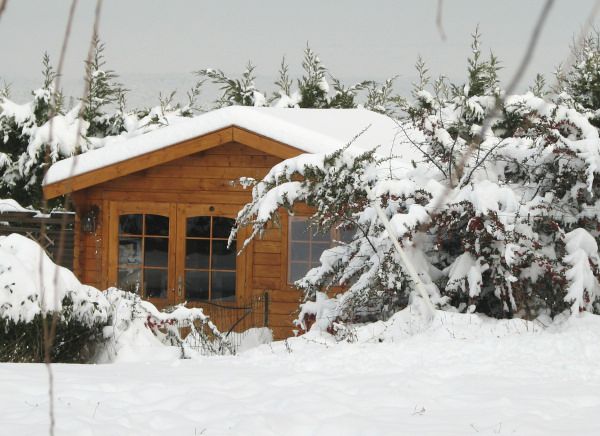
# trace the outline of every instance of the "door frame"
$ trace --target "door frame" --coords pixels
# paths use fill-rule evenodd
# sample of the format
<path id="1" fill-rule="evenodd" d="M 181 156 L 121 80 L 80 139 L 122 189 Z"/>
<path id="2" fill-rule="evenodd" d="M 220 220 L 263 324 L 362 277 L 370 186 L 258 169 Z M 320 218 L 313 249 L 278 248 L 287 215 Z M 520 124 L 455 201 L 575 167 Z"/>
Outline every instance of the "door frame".
<path id="1" fill-rule="evenodd" d="M 219 204 L 207 205 L 209 204 L 178 203 L 176 207 L 177 209 L 177 227 L 178 231 L 176 234 L 175 274 L 174 279 L 177 282 L 181 276 L 183 283 L 180 296 L 178 288 L 176 298 L 178 302 L 183 303 L 185 300 L 185 281 L 184 277 L 185 271 L 186 224 L 187 217 L 202 216 L 222 217 L 235 219 L 241 207 L 237 205 Z M 240 245 L 239 241 L 245 241 L 246 237 L 246 233 L 245 229 L 240 229 L 237 236 L 236 271 L 236 279 L 235 300 L 229 301 L 218 302 L 218 304 L 225 305 L 235 305 L 246 296 L 246 281 L 248 277 L 248 270 L 246 266 L 247 259 L 246 254 L 248 250 L 244 250 L 239 254 Z M 204 304 L 210 304 L 212 300 L 199 300 L 197 301 L 188 301 L 188 307 L 200 307 Z"/>
<path id="2" fill-rule="evenodd" d="M 165 216 L 169 217 L 169 237 L 167 280 L 167 292 L 165 298 L 143 298 L 156 306 L 160 309 L 170 305 L 175 304 L 175 258 L 176 248 L 175 246 L 177 226 L 176 214 L 176 203 L 160 203 L 136 201 L 111 201 L 109 206 L 110 210 L 108 252 L 108 268 L 107 275 L 110 286 L 117 286 L 118 279 L 119 231 L 119 216 L 125 214 L 153 214 Z"/>
<path id="3" fill-rule="evenodd" d="M 185 257 L 186 219 L 192 216 L 206 216 L 236 218 L 241 206 L 228 204 L 163 203 L 139 201 L 109 201 L 109 210 L 107 264 L 108 285 L 116 287 L 118 278 L 119 216 L 125 214 L 155 214 L 169 217 L 169 239 L 167 293 L 167 298 L 143 298 L 161 309 L 167 306 L 179 304 L 185 302 L 185 288 L 179 296 L 177 279 L 184 274 Z M 236 279 L 235 300 L 218 303 L 224 305 L 235 305 L 247 296 L 247 283 L 252 283 L 251 256 L 251 249 L 249 245 L 239 256 L 236 252 Z M 248 235 L 248 229 L 242 227 L 237 234 L 237 251 L 241 248 Z M 210 303 L 210 300 L 188 302 L 188 307 L 200 307 L 205 303 Z"/>

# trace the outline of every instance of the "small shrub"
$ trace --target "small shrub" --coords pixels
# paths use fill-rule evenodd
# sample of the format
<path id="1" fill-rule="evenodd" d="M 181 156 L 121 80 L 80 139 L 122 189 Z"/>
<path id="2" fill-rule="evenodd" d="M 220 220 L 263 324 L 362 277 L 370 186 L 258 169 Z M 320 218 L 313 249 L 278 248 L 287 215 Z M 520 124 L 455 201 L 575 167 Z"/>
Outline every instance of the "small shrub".
<path id="1" fill-rule="evenodd" d="M 62 363 L 84 363 L 89 361 L 95 354 L 97 348 L 103 341 L 102 331 L 106 323 L 106 319 L 99 318 L 90 322 L 81 318 L 74 306 L 73 300 L 67 294 L 62 301 L 62 309 L 59 313 L 56 326 L 56 332 L 50 354 L 51 362 Z M 43 335 L 43 316 L 38 313 L 30 322 L 18 321 L 8 318 L 0 318 L 0 362 L 43 362 L 45 357 Z M 47 324 L 51 324 L 52 314 L 48 314 Z"/>

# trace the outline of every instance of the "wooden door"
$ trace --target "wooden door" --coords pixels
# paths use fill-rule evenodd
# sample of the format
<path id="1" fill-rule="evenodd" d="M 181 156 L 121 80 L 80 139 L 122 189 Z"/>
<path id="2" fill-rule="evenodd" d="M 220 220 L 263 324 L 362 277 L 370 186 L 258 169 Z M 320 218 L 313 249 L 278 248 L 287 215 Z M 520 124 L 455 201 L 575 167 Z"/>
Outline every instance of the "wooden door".
<path id="1" fill-rule="evenodd" d="M 245 281 L 244 254 L 237 256 L 238 246 L 236 241 L 228 248 L 228 238 L 236 217 L 239 207 L 231 205 L 203 205 L 183 204 L 177 206 L 176 279 L 176 300 L 180 302 L 186 301 L 192 306 L 200 306 L 204 303 L 231 305 L 238 301 L 243 294 Z"/>
<path id="2" fill-rule="evenodd" d="M 108 263 L 109 283 L 122 289 L 137 293 L 160 308 L 176 303 L 175 281 L 176 239 L 177 228 L 176 205 L 167 203 L 121 202 L 111 202 L 109 232 L 110 237 Z"/>

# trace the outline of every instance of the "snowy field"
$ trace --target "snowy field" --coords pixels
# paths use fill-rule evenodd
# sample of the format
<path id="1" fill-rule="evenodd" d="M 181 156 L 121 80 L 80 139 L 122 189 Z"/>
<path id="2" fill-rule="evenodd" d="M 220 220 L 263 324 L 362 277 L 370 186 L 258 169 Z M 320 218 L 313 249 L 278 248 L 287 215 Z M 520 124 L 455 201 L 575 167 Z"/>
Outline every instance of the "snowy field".
<path id="1" fill-rule="evenodd" d="M 458 315 L 439 312 L 431 325 L 425 327 L 414 314 L 404 311 L 387 324 L 379 323 L 356 331 L 355 343 L 335 343 L 326 335 L 313 334 L 256 348 L 237 356 L 177 360 L 162 354 L 149 361 L 143 349 L 137 350 L 140 360 L 101 365 L 55 365 L 57 435 L 277 435 L 530 435 L 600 435 L 600 316 L 585 315 L 548 329 L 522 321 L 493 321 L 473 315 Z M 1 435 L 47 435 L 48 409 L 46 370 L 41 364 L 0 364 Z"/>

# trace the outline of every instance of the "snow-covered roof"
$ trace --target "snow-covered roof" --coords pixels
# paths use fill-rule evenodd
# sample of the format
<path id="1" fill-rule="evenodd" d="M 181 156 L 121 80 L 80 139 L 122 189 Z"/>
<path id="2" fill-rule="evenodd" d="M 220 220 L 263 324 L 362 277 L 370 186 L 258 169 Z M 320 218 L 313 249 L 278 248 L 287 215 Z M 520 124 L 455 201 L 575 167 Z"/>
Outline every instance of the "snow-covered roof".
<path id="1" fill-rule="evenodd" d="M 51 166 L 45 177 L 44 186 L 105 167 L 231 126 L 236 126 L 283 143 L 308 153 L 327 152 L 333 151 L 345 145 L 364 129 L 369 128 L 351 144 L 355 147 L 367 150 L 380 145 L 380 152 L 387 154 L 397 141 L 397 123 L 389 117 L 364 109 L 303 109 L 261 108 L 233 106 L 212 111 L 178 123 L 139 136 L 129 137 L 125 134 L 109 142 L 102 148 L 60 161 Z M 394 154 L 411 158 L 415 151 L 405 146 L 394 148 Z"/>

